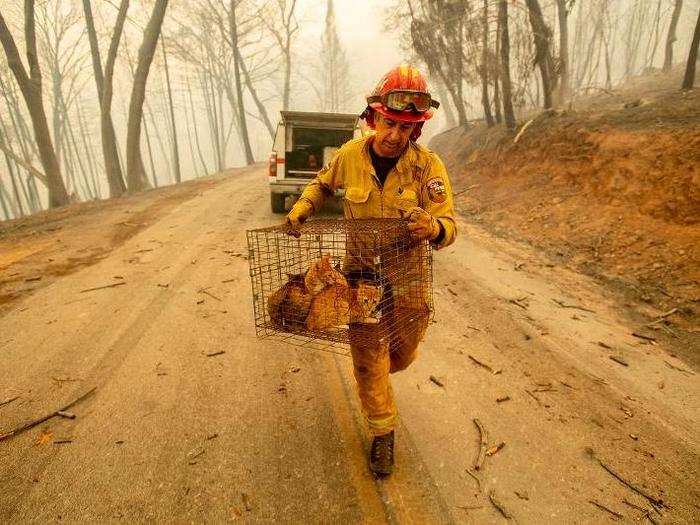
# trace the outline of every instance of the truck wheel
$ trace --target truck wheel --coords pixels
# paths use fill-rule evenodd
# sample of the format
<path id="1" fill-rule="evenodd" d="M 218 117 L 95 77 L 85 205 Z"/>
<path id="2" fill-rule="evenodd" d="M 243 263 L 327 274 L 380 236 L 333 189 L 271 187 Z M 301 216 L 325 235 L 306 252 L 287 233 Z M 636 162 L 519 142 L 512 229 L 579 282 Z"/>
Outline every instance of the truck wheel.
<path id="1" fill-rule="evenodd" d="M 285 199 L 286 195 L 279 193 L 271 193 L 271 208 L 273 213 L 281 214 L 285 212 Z"/>

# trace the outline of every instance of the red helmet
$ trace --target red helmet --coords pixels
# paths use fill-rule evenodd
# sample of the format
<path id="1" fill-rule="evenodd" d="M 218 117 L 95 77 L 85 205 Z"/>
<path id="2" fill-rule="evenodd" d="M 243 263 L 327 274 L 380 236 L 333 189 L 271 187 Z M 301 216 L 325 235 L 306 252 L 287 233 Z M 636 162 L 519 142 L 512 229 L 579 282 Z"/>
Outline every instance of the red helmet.
<path id="1" fill-rule="evenodd" d="M 433 116 L 434 110 L 439 106 L 439 102 L 431 98 L 426 79 L 418 69 L 409 65 L 401 65 L 390 70 L 379 82 L 372 93 L 367 98 L 367 107 L 361 116 L 366 120 L 369 127 L 374 129 L 374 115 L 376 111 L 384 116 L 393 120 L 418 124 L 411 137 L 415 141 L 421 133 L 422 124 Z"/>

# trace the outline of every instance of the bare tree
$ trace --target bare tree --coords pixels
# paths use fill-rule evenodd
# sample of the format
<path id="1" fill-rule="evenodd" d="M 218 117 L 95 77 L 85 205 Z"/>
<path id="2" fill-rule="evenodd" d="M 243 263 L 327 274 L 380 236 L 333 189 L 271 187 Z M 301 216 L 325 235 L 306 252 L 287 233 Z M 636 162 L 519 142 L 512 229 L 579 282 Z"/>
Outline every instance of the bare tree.
<path id="1" fill-rule="evenodd" d="M 466 0 L 459 0 L 451 2 L 442 1 L 417 0 L 415 6 L 412 0 L 408 2 L 410 21 L 410 36 L 413 49 L 423 62 L 427 65 L 430 72 L 438 77 L 449 93 L 457 112 L 459 125 L 467 123 L 467 117 L 463 95 L 464 63 L 463 47 L 464 39 L 463 30 L 467 4 Z"/>
<path id="2" fill-rule="evenodd" d="M 503 96 L 504 117 L 507 129 L 515 130 L 516 124 L 512 101 L 512 93 L 510 69 L 510 40 L 508 22 L 508 9 L 507 0 L 499 0 L 499 13 L 498 22 L 499 24 L 501 61 L 500 74 Z"/>
<path id="3" fill-rule="evenodd" d="M 539 67 L 541 76 L 544 102 L 544 108 L 548 109 L 553 107 L 553 100 L 552 96 L 557 82 L 551 50 L 551 44 L 552 34 L 544 19 L 540 5 L 538 0 L 525 0 L 527 5 L 530 22 L 532 29 L 536 51 L 535 62 Z"/>
<path id="4" fill-rule="evenodd" d="M 562 102 L 569 97 L 570 84 L 569 61 L 569 38 L 568 23 L 569 11 L 571 4 L 576 0 L 556 0 L 559 24 L 559 73 L 561 81 L 559 87 L 559 101 Z"/>
<path id="5" fill-rule="evenodd" d="M 209 173 L 209 169 L 203 155 L 201 147 L 198 128 L 197 123 L 197 118 L 195 113 L 195 109 L 191 86 L 191 81 L 186 82 L 187 87 L 187 91 L 189 106 L 191 113 L 192 125 L 194 134 L 197 153 L 199 159 L 202 166 L 203 172 L 205 175 Z"/>
<path id="6" fill-rule="evenodd" d="M 53 119 L 53 141 L 58 162 L 67 178 L 67 182 L 73 182 L 77 173 L 82 177 L 84 198 L 95 198 L 97 194 L 95 181 L 90 182 L 86 167 L 87 152 L 79 148 L 71 115 L 71 110 L 88 79 L 83 74 L 88 56 L 83 45 L 85 32 L 80 26 L 80 13 L 75 5 L 58 2 L 37 3 L 37 22 L 39 50 L 47 75 L 51 80 L 51 95 Z M 68 193 L 78 196 L 81 192 L 71 190 L 67 187 Z"/>
<path id="7" fill-rule="evenodd" d="M 283 80 L 282 109 L 287 111 L 290 107 L 291 83 L 292 61 L 292 44 L 293 38 L 299 27 L 295 15 L 297 0 L 275 0 L 277 14 L 279 18 L 276 22 L 273 16 L 269 16 L 265 11 L 261 11 L 261 17 L 274 37 L 278 45 L 282 55 L 284 65 Z"/>
<path id="8" fill-rule="evenodd" d="M 111 109 L 113 94 L 113 84 L 114 68 L 118 49 L 129 5 L 129 0 L 121 1 L 111 38 L 104 70 L 103 69 L 90 0 L 83 0 L 83 8 L 91 51 L 94 74 L 100 105 L 101 138 L 105 169 L 111 197 L 120 196 L 126 189 L 119 159 L 116 135 L 111 114 Z"/>
<path id="9" fill-rule="evenodd" d="M 161 35 L 161 47 L 165 74 L 171 125 L 173 144 L 173 160 L 175 172 L 175 179 L 176 183 L 180 183 L 182 179 L 177 133 L 175 122 L 175 115 L 173 103 L 172 90 L 165 43 L 165 39 L 164 35 Z"/>
<path id="10" fill-rule="evenodd" d="M 676 35 L 676 31 L 683 4 L 683 0 L 675 0 L 674 5 L 674 9 L 672 13 L 666 40 L 665 55 L 663 70 L 666 71 L 670 70 L 673 64 L 673 45 L 677 39 Z"/>
<path id="11" fill-rule="evenodd" d="M 12 129 L 23 159 L 26 165 L 31 164 L 33 157 L 39 156 L 37 149 L 22 113 L 19 101 L 15 91 L 15 85 L 10 80 L 6 81 L 3 80 L 3 76 L 0 72 L 0 91 L 5 101 Z M 29 170 L 27 173 L 26 184 L 18 173 L 17 176 L 22 192 L 26 196 L 29 209 L 32 212 L 38 211 L 41 205 L 36 184 L 36 179 Z M 8 146 L 12 146 L 9 135 L 3 122 L 2 127 L 5 131 L 5 135 L 8 139 Z M 10 173 L 14 177 L 13 172 Z"/>
<path id="12" fill-rule="evenodd" d="M 657 0 L 657 8 L 653 20 L 654 20 L 647 43 L 645 55 L 644 55 L 646 67 L 648 68 L 652 68 L 658 47 L 660 36 L 661 12 L 662 0 Z"/>
<path id="13" fill-rule="evenodd" d="M 452 105 L 447 95 L 447 92 L 444 86 L 441 82 L 433 82 L 434 89 L 438 93 L 440 104 L 441 102 L 440 108 L 444 111 L 446 123 L 445 124 L 449 130 L 457 125 L 457 121 L 453 110 Z"/>
<path id="14" fill-rule="evenodd" d="M 698 50 L 700 42 L 700 14 L 699 12 L 690 49 L 685 73 L 682 88 L 687 90 L 693 88 L 695 80 L 696 65 L 698 58 Z"/>
<path id="15" fill-rule="evenodd" d="M 199 70 L 199 77 L 212 135 L 222 138 L 213 145 L 217 158 L 221 158 L 224 125 L 213 118 L 213 114 L 223 119 L 223 112 L 218 110 L 213 91 L 220 91 L 224 93 L 229 103 L 233 117 L 232 123 L 241 141 L 241 147 L 247 162 L 254 162 L 249 136 L 247 115 L 261 120 L 271 137 L 275 133 L 267 111 L 255 85 L 258 78 L 266 79 L 272 75 L 274 66 L 266 59 L 270 44 L 257 45 L 268 33 L 263 31 L 263 20 L 258 12 L 250 13 L 250 6 L 241 2 L 215 2 L 211 0 L 202 0 L 195 12 L 199 27 L 190 23 L 178 22 L 180 26 L 178 42 L 173 42 L 179 57 Z M 257 116 L 246 110 L 246 100 L 243 92 L 244 84 L 258 112 Z M 220 38 L 214 40 L 207 32 L 211 28 L 217 28 Z M 250 56 L 245 55 L 247 45 L 254 49 Z"/>
<path id="16" fill-rule="evenodd" d="M 345 53 L 337 33 L 333 0 L 327 0 L 325 27 L 321 40 L 321 68 L 319 72 L 323 83 L 322 106 L 325 111 L 335 112 L 347 109 L 346 105 L 350 95 L 350 77 Z"/>
<path id="17" fill-rule="evenodd" d="M 500 124 L 503 122 L 501 92 L 500 81 L 501 83 L 501 32 L 501 26 L 499 14 L 497 11 L 496 22 L 496 34 L 494 58 L 491 70 L 492 74 L 490 76 L 492 77 L 493 91 L 494 115 L 496 124 Z"/>
<path id="18" fill-rule="evenodd" d="M 489 83 L 489 69 L 488 65 L 489 51 L 489 28 L 488 17 L 489 13 L 488 8 L 488 0 L 483 0 L 483 9 L 482 24 L 483 30 L 481 63 L 480 70 L 482 82 L 482 103 L 484 110 L 485 120 L 488 127 L 494 126 L 494 120 L 492 115 L 488 89 Z"/>
<path id="19" fill-rule="evenodd" d="M 127 168 L 127 187 L 129 191 L 139 191 L 149 186 L 141 153 L 141 147 L 140 143 L 143 113 L 143 108 L 147 79 L 157 44 L 164 16 L 169 0 L 156 0 L 153 9 L 151 16 L 144 31 L 142 44 L 139 50 L 130 101 L 127 128 L 126 160 Z"/>
<path id="20" fill-rule="evenodd" d="M 0 39 L 6 54 L 9 66 L 13 73 L 21 91 L 31 118 L 36 142 L 46 177 L 50 207 L 61 206 L 68 203 L 68 195 L 61 174 L 60 166 L 53 145 L 48 126 L 42 98 L 42 80 L 37 48 L 35 25 L 35 13 L 34 0 L 25 0 L 24 7 L 26 54 L 29 67 L 29 75 L 21 60 L 18 49 L 2 14 L 0 12 Z"/>
<path id="21" fill-rule="evenodd" d="M 251 165 L 254 161 L 248 131 L 241 79 L 241 66 L 240 68 L 241 57 L 238 42 L 238 30 L 236 14 L 236 4 L 235 0 L 230 0 L 229 17 L 230 42 L 233 52 L 233 57 L 234 77 L 236 92 L 236 99 L 238 103 L 236 108 L 237 112 L 239 131 L 247 165 Z"/>
<path id="22" fill-rule="evenodd" d="M 629 7 L 624 17 L 627 21 L 627 26 L 624 33 L 625 43 L 624 53 L 625 63 L 625 77 L 632 76 L 637 70 L 637 62 L 642 46 L 642 40 L 647 29 L 651 25 L 649 20 L 651 4 L 648 0 L 635 0 L 634 4 Z"/>

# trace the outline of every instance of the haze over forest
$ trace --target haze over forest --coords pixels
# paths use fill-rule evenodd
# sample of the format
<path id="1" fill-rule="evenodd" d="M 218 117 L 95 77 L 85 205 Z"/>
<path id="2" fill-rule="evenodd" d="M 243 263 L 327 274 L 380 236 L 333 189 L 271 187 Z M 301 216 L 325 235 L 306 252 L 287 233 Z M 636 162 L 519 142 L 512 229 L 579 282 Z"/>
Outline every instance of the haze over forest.
<path id="1" fill-rule="evenodd" d="M 502 2 L 495 0 L 448 1 L 406 0 L 377 1 L 323 0 L 194 0 L 183 2 L 162 0 L 13 0 L 0 6 L 3 52 L 0 56 L 0 131 L 4 157 L 0 171 L 0 193 L 3 218 L 17 217 L 69 201 L 88 200 L 186 180 L 267 158 L 280 109 L 361 113 L 365 96 L 387 68 L 407 60 L 417 64 L 429 73 L 434 95 L 443 105 L 424 131 L 423 142 L 439 131 L 471 120 L 508 118 L 502 114 Z M 697 0 L 519 0 L 507 3 L 510 38 L 510 79 L 515 120 L 547 106 L 565 107 L 590 94 L 611 89 L 629 77 L 686 63 L 700 4 Z M 33 97 L 34 110 L 30 112 L 15 70 L 8 61 L 14 45 L 29 86 L 41 75 L 41 94 Z M 37 61 L 28 63 L 26 22 L 33 18 Z M 112 116 L 115 146 L 105 145 L 101 132 L 106 116 Z M 44 137 L 36 141 L 39 99 L 43 103 Z M 111 83 L 113 96 L 105 98 L 101 117 L 99 92 Z M 534 39 L 538 22 L 546 39 Z"/>

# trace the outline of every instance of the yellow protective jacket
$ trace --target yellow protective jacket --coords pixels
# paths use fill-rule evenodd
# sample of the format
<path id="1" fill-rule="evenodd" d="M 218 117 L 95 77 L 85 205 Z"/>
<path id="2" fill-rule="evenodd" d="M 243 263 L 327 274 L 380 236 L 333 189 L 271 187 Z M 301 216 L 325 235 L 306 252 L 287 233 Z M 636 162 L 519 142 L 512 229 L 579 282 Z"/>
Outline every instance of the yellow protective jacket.
<path id="1" fill-rule="evenodd" d="M 451 185 L 444 165 L 437 155 L 424 146 L 411 142 L 387 177 L 383 186 L 379 183 L 368 152 L 374 137 L 371 135 L 346 142 L 338 151 L 330 163 L 319 172 L 314 180 L 307 185 L 300 199 L 308 201 L 316 212 L 321 208 L 326 198 L 334 194 L 336 189 L 345 188 L 344 213 L 346 218 L 401 218 L 403 213 L 417 206 L 427 211 L 440 222 L 445 234 L 436 248 L 442 248 L 453 243 L 456 235 L 456 225 L 454 217 L 454 206 Z"/>

